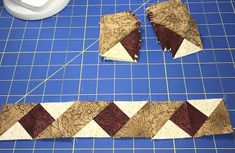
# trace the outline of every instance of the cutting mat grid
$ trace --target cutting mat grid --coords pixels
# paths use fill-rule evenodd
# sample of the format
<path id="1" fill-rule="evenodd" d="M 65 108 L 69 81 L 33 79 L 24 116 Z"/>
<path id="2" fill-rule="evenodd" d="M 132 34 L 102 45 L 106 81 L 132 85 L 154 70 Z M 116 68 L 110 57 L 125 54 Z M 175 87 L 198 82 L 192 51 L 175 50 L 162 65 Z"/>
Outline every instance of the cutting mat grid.
<path id="1" fill-rule="evenodd" d="M 67 101 L 82 100 L 164 100 L 182 100 L 196 98 L 213 98 L 217 97 L 226 98 L 230 115 L 234 128 L 235 126 L 235 27 L 234 0 L 198 0 L 184 1 L 188 6 L 191 13 L 198 23 L 205 49 L 204 51 L 179 59 L 173 60 L 171 53 L 163 53 L 156 42 L 155 35 L 145 15 L 145 8 L 156 1 L 136 0 L 125 1 L 103 0 L 71 0 L 70 4 L 62 12 L 55 16 L 41 21 L 23 21 L 11 17 L 4 9 L 1 0 L 0 14 L 0 103 L 19 103 Z M 0 141 L 0 153 L 63 153 L 67 152 L 86 153 L 108 153 L 112 152 L 119 153 L 169 153 L 173 152 L 182 153 L 230 153 L 235 152 L 235 138 L 233 134 L 218 136 L 211 136 L 193 139 L 171 140 L 131 139 L 58 139 L 31 141 Z M 99 59 L 98 54 L 99 21 L 102 14 L 119 12 L 127 10 L 134 11 L 141 21 L 142 45 L 138 63 L 113 62 L 109 61 L 104 62 Z"/>

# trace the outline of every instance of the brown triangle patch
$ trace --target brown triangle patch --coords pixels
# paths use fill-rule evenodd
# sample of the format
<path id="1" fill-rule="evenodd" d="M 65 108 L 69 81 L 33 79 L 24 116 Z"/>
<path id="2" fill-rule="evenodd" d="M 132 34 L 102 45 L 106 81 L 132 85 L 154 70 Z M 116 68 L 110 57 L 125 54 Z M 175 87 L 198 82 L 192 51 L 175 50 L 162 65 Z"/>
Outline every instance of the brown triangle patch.
<path id="1" fill-rule="evenodd" d="M 222 101 L 213 112 L 205 122 L 195 135 L 195 137 L 198 137 L 206 135 L 219 134 L 224 133 L 222 134 L 229 133 L 233 132 L 233 128 L 232 128 L 228 113 L 225 105 L 223 101 Z"/>
<path id="2" fill-rule="evenodd" d="M 135 60 L 139 57 L 138 56 L 140 47 L 141 39 L 140 31 L 139 27 L 135 29 L 121 40 L 121 43 L 123 46 L 127 51 L 134 61 Z"/>
<path id="3" fill-rule="evenodd" d="M 184 39 L 184 38 L 162 25 L 154 23 L 152 23 L 154 29 L 156 33 L 158 41 L 160 41 L 161 46 L 163 50 L 168 49 L 166 50 L 171 50 L 173 57 L 174 57 L 179 48 L 182 43 Z"/>

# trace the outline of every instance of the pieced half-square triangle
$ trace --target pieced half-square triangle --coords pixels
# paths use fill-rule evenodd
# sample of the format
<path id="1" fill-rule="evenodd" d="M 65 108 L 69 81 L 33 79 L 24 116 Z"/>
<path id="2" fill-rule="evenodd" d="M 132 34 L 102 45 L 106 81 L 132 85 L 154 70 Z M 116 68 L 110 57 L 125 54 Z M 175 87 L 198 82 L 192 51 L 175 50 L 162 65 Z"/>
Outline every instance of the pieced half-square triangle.
<path id="1" fill-rule="evenodd" d="M 154 4 L 147 8 L 147 15 L 149 19 L 156 34 L 158 42 L 161 44 L 163 51 L 168 51 L 172 52 L 173 58 L 178 58 L 198 52 L 204 49 L 203 48 L 203 47 L 199 32 L 197 25 L 195 21 L 191 16 L 187 8 L 181 1 L 182 0 L 170 0 L 168 1 Z"/>
<path id="2" fill-rule="evenodd" d="M 120 12 L 120 13 L 110 14 L 106 15 L 101 18 L 100 27 L 100 40 L 99 55 L 102 57 L 106 60 L 124 61 L 129 62 L 137 62 L 137 60 L 139 56 L 139 52 L 141 41 L 140 27 L 140 23 L 132 12 Z"/>

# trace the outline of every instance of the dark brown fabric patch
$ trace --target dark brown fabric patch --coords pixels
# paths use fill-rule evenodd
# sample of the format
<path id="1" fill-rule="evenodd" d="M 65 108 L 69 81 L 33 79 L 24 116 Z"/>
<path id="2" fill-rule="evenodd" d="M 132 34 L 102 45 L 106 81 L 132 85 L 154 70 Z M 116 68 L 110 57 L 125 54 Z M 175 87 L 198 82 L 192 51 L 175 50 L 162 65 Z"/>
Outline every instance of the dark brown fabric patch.
<path id="1" fill-rule="evenodd" d="M 19 122 L 31 136 L 33 138 L 34 138 L 39 134 L 54 121 L 54 118 L 39 104 L 38 104 L 29 112 L 23 117 L 19 120 Z"/>
<path id="2" fill-rule="evenodd" d="M 114 135 L 129 119 L 129 117 L 118 108 L 114 103 L 110 103 L 107 107 L 98 114 L 94 119 L 110 136 L 114 136 Z"/>
<path id="3" fill-rule="evenodd" d="M 162 25 L 154 23 L 152 23 L 154 29 L 156 33 L 157 37 L 160 42 L 161 45 L 163 50 L 166 48 L 167 50 L 171 50 L 173 57 L 174 57 L 177 51 L 182 43 L 184 38 L 174 32 Z"/>
<path id="4" fill-rule="evenodd" d="M 134 60 L 138 58 L 139 57 L 135 57 L 136 54 L 138 56 L 139 51 L 140 47 L 141 39 L 140 32 L 139 28 L 136 28 L 136 29 L 131 32 L 131 33 L 124 37 L 121 41 L 121 43 L 126 50 L 127 50 L 129 54 L 132 58 Z M 136 24 L 140 24 L 139 22 Z"/>
<path id="5" fill-rule="evenodd" d="M 180 105 L 182 106 L 173 114 L 173 116 L 169 119 L 181 128 L 190 135 L 192 136 L 196 135 L 195 134 L 207 119 L 208 117 L 194 107 L 190 104 L 187 102 L 183 103 L 185 104 Z"/>

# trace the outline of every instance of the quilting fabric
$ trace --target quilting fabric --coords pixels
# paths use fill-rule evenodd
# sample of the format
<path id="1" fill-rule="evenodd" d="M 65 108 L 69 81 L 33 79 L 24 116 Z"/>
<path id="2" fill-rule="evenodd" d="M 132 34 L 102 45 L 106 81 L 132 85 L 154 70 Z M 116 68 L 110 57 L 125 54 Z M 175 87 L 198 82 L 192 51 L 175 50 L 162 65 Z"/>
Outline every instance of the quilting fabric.
<path id="1" fill-rule="evenodd" d="M 154 4 L 150 6 L 146 9 L 148 17 L 156 34 L 157 38 L 161 45 L 163 50 L 166 51 L 171 51 L 173 56 L 173 58 L 177 58 L 181 57 L 198 52 L 204 49 L 203 48 L 203 47 L 199 32 L 197 25 L 195 21 L 191 16 L 187 8 L 181 1 L 182 0 L 170 0 L 168 1 Z"/>
<path id="2" fill-rule="evenodd" d="M 140 46 L 141 44 L 140 23 L 140 22 L 135 16 L 132 12 L 119 12 L 121 13 L 109 14 L 105 15 L 101 17 L 100 24 L 100 28 L 99 49 L 99 55 L 105 59 L 106 60 L 113 60 L 122 61 L 133 62 L 137 62 L 139 51 Z"/>
<path id="3" fill-rule="evenodd" d="M 123 102 L 119 101 L 109 102 L 108 101 L 86 102 L 43 103 L 35 104 L 9 104 L 3 105 L 0 114 L 0 140 L 34 139 L 73 137 L 113 137 L 117 138 L 128 137 L 135 137 L 159 139 L 181 138 L 196 137 L 215 134 L 225 134 L 233 131 L 227 110 L 223 99 L 206 99 L 202 100 L 190 100 L 183 102 L 155 102 L 139 101 Z"/>

